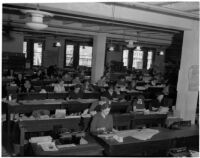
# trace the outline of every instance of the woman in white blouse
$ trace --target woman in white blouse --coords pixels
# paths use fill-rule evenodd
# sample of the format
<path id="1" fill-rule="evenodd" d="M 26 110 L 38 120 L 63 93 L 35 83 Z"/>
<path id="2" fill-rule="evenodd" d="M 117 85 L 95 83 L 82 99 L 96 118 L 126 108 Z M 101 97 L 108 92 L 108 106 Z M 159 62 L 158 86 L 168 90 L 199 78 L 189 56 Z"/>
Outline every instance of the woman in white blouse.
<path id="1" fill-rule="evenodd" d="M 57 84 L 54 85 L 54 92 L 57 93 L 62 93 L 66 92 L 65 89 L 64 85 L 64 81 L 61 79 L 59 79 Z"/>

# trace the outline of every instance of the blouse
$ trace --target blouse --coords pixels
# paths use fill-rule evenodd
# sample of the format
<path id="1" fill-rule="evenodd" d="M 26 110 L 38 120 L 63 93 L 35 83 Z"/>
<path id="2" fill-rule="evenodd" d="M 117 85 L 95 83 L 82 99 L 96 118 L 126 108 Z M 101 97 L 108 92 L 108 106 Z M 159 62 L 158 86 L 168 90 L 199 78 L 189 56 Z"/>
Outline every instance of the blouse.
<path id="1" fill-rule="evenodd" d="M 98 130 L 96 129 L 101 128 L 105 128 L 105 131 L 112 131 L 113 127 L 113 118 L 111 114 L 110 114 L 106 116 L 105 115 L 105 119 L 102 115 L 101 112 L 98 112 L 93 118 L 91 123 L 90 130 L 92 133 L 98 132 Z"/>

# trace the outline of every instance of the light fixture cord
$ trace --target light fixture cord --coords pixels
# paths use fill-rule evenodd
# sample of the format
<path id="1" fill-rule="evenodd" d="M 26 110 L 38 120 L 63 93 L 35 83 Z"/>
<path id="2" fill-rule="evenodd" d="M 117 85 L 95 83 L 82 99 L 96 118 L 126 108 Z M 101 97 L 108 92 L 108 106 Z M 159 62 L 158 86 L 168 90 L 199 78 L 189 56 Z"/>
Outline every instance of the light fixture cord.
<path id="1" fill-rule="evenodd" d="M 113 29 L 114 20 L 114 17 L 115 7 L 116 6 L 112 5 L 112 25 L 111 25 Z M 111 38 L 111 47 L 112 45 L 112 36 Z"/>

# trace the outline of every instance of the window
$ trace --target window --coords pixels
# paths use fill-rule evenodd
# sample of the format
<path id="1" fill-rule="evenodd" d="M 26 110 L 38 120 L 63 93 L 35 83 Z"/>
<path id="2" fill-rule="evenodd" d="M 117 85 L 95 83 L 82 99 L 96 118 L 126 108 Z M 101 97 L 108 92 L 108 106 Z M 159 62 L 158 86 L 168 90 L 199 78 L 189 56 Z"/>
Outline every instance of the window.
<path id="1" fill-rule="evenodd" d="M 90 46 L 80 46 L 79 51 L 79 66 L 84 66 L 91 67 L 92 59 L 92 47 Z"/>
<path id="2" fill-rule="evenodd" d="M 152 58 L 153 54 L 152 51 L 148 51 L 147 62 L 147 71 L 151 66 L 152 62 Z"/>
<path id="3" fill-rule="evenodd" d="M 27 41 L 24 41 L 23 44 L 23 53 L 25 54 L 25 58 L 27 58 Z"/>
<path id="4" fill-rule="evenodd" d="M 128 65 L 128 56 L 129 50 L 123 50 L 123 62 L 125 67 L 129 66 Z"/>
<path id="5" fill-rule="evenodd" d="M 74 45 L 66 45 L 66 57 L 65 66 L 72 66 L 73 64 L 73 55 L 74 49 Z"/>
<path id="6" fill-rule="evenodd" d="M 132 67 L 136 68 L 137 69 L 142 69 L 143 67 L 143 51 L 137 50 L 135 50 L 133 54 L 133 63 Z"/>
<path id="7" fill-rule="evenodd" d="M 33 61 L 33 65 L 36 66 L 41 66 L 42 62 L 42 43 L 34 43 L 34 48 Z"/>

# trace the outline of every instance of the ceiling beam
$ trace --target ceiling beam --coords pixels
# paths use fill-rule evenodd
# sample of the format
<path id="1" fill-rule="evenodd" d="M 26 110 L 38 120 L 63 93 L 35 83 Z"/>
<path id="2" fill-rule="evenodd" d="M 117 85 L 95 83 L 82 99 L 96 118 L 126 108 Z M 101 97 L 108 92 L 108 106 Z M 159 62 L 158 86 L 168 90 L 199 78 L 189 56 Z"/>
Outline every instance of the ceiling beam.
<path id="1" fill-rule="evenodd" d="M 199 21 L 200 19 L 199 15 L 197 15 L 189 13 L 182 11 L 172 9 L 164 7 L 162 7 L 146 3 L 132 3 L 131 5 L 125 2 L 124 3 L 122 2 L 112 2 L 108 3 L 104 2 L 106 4 L 111 4 L 120 6 L 134 9 L 138 9 L 147 11 L 156 12 L 161 14 L 170 15 L 178 17 L 182 17 L 185 18 Z"/>
<path id="2" fill-rule="evenodd" d="M 161 3 L 157 3 L 154 5 L 161 6 L 170 5 L 176 3 L 180 3 L 178 2 L 159 2 Z M 152 3 L 151 2 L 151 4 L 152 4 Z"/>
<path id="3" fill-rule="evenodd" d="M 184 10 L 187 12 L 195 12 L 200 11 L 200 8 L 196 8 L 196 9 Z"/>

